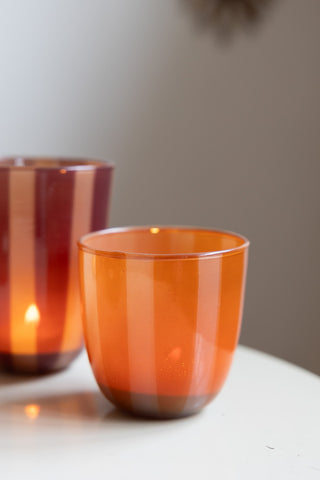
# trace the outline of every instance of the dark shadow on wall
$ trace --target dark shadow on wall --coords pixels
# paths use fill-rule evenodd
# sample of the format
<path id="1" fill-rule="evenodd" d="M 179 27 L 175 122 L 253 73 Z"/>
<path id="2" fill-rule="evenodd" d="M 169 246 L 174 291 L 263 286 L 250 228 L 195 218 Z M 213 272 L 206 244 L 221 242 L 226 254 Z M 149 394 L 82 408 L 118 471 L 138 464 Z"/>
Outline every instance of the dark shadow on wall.
<path id="1" fill-rule="evenodd" d="M 202 28 L 211 29 L 216 36 L 221 40 L 231 40 L 238 31 L 252 29 L 260 25 L 270 11 L 270 8 L 277 0 L 181 0 L 194 15 L 197 26 Z"/>

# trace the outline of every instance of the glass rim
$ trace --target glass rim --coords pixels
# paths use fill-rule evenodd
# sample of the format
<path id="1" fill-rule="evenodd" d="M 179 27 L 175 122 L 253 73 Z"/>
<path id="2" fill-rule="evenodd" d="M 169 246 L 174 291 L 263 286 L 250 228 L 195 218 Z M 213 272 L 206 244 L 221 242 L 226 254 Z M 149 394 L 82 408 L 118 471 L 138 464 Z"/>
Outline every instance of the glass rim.
<path id="1" fill-rule="evenodd" d="M 116 227 L 108 228 L 88 233 L 82 236 L 77 243 L 79 251 L 109 258 L 128 259 L 155 260 L 176 260 L 202 258 L 208 258 L 234 255 L 248 249 L 250 242 L 245 236 L 228 230 L 208 228 L 206 227 L 166 225 L 151 225 L 147 226 L 138 226 Z M 242 240 L 242 244 L 232 248 L 221 250 L 217 250 L 201 252 L 179 253 L 153 253 L 133 252 L 121 250 L 103 250 L 91 247 L 85 244 L 86 240 L 95 236 L 99 236 L 118 233 L 144 232 L 157 233 L 161 230 L 165 230 L 181 232 L 198 232 L 217 233 L 236 238 Z M 152 232 L 152 230 L 157 230 L 157 232 Z"/>
<path id="2" fill-rule="evenodd" d="M 99 158 L 89 157 L 42 155 L 8 155 L 6 156 L 0 156 L 0 170 L 45 170 L 49 171 L 60 170 L 72 171 L 100 169 L 113 169 L 115 165 L 112 161 L 106 161 Z"/>

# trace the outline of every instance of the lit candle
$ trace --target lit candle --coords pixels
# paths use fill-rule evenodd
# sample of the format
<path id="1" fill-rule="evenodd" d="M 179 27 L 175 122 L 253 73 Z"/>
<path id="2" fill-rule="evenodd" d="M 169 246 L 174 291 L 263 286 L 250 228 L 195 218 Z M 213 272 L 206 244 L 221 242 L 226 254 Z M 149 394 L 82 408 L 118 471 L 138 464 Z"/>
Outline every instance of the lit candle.
<path id="1" fill-rule="evenodd" d="M 17 158 L 0 160 L 0 362 L 10 369 L 39 372 L 61 369 L 69 364 L 81 351 L 83 343 L 79 299 L 76 242 L 84 233 L 106 227 L 113 164 L 92 160 L 31 159 Z"/>

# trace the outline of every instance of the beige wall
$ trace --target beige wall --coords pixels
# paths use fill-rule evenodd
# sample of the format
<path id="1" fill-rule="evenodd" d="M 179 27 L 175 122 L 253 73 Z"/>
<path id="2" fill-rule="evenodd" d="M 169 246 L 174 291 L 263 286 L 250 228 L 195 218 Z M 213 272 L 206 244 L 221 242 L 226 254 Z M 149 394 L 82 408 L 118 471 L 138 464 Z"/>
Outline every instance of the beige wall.
<path id="1" fill-rule="evenodd" d="M 320 93 L 320 0 L 274 0 L 269 16 L 254 31 L 238 31 L 232 42 L 222 45 L 210 31 L 199 31 L 195 28 L 192 15 L 181 0 L 28 0 L 6 0 L 0 5 L 0 153 L 55 153 L 91 155 L 115 159 L 117 169 L 113 201 L 112 224 L 192 224 L 230 229 L 247 235 L 252 242 L 242 342 L 285 358 L 320 373 L 320 304 L 319 283 L 320 261 L 320 187 Z"/>

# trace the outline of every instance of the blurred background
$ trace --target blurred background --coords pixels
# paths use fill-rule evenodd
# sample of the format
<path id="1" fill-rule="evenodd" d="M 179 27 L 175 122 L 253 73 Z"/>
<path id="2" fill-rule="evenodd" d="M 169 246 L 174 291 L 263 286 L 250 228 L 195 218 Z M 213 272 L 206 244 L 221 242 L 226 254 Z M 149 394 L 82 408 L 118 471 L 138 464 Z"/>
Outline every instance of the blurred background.
<path id="1" fill-rule="evenodd" d="M 289 360 L 320 374 L 320 296 L 319 287 L 320 257 L 319 239 L 320 235 L 320 92 L 320 1 L 315 0 L 29 0 L 1 0 L 0 8 L 0 154 L 80 155 L 114 160 L 116 167 L 111 220 L 111 225 L 156 224 L 185 224 L 229 229 L 246 235 L 251 241 L 246 302 L 241 339 L 242 343 Z"/>

